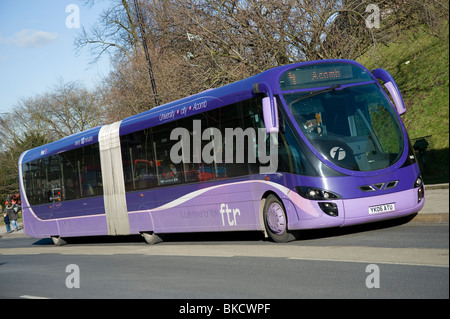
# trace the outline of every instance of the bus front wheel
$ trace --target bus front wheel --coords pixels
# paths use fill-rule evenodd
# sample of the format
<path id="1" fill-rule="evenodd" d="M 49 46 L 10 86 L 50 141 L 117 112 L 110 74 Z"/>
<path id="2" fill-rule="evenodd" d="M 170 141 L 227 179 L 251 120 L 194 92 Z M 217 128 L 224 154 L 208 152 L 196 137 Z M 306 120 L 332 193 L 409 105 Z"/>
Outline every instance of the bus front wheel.
<path id="1" fill-rule="evenodd" d="M 269 195 L 266 199 L 264 206 L 263 215 L 264 219 L 265 227 L 270 238 L 274 241 L 280 243 L 286 243 L 295 240 L 296 238 L 295 234 L 289 231 L 287 225 L 287 219 L 284 207 L 283 205 L 277 197 L 273 195 Z"/>

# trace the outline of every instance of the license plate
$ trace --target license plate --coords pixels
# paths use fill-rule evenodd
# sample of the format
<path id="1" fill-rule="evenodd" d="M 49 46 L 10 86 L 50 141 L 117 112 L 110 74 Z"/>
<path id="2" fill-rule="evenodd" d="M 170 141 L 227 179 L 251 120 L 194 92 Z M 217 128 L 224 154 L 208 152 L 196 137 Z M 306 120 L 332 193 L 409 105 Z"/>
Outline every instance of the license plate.
<path id="1" fill-rule="evenodd" d="M 380 213 L 389 212 L 395 211 L 395 205 L 394 203 L 390 203 L 388 204 L 378 205 L 369 207 L 369 214 L 376 214 Z"/>

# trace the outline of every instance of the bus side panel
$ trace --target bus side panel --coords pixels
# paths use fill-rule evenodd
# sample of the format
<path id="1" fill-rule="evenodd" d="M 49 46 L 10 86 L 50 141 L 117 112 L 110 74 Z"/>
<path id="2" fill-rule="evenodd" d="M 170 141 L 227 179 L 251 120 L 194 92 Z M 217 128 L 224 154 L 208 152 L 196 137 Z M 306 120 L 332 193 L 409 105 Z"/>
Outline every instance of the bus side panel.
<path id="1" fill-rule="evenodd" d="M 24 226 L 26 234 L 33 237 L 42 237 L 55 236 L 68 237 L 98 235 L 107 235 L 106 220 L 104 212 L 103 197 L 91 197 L 73 200 L 51 203 L 30 207 L 24 206 Z"/>
<path id="2" fill-rule="evenodd" d="M 254 199 L 255 195 L 250 183 L 232 183 L 212 187 L 192 192 L 178 199 L 173 201 L 167 205 L 163 205 L 161 209 L 153 209 L 150 214 L 154 223 L 155 232 L 196 231 L 222 231 L 253 230 L 261 228 L 258 213 L 255 209 Z"/>
<path id="3" fill-rule="evenodd" d="M 99 215 L 85 216 L 78 218 L 65 218 L 57 220 L 59 231 L 59 236 L 64 237 L 91 236 L 108 235 L 108 231 L 107 226 L 106 217 L 103 213 L 103 215 Z"/>
<path id="4" fill-rule="evenodd" d="M 22 210 L 23 224 L 25 234 L 31 237 L 40 238 L 48 237 L 54 235 L 58 235 L 59 233 L 57 222 L 54 220 L 39 220 L 33 213 L 31 208 L 23 206 Z"/>
<path id="5" fill-rule="evenodd" d="M 295 226 L 298 221 L 298 217 L 296 209 L 292 202 L 288 199 L 282 199 L 283 204 L 285 208 L 286 215 L 288 222 L 288 229 L 293 230 L 294 230 Z"/>
<path id="6" fill-rule="evenodd" d="M 155 226 L 153 230 L 157 233 L 184 232 L 221 231 L 231 231 L 254 230 L 258 228 L 256 221 L 253 202 L 251 201 L 230 203 L 214 202 L 206 204 L 207 203 L 200 198 L 192 201 L 190 203 L 165 211 L 152 211 L 150 214 Z"/>
<path id="7" fill-rule="evenodd" d="M 194 185 L 178 188 L 154 190 L 145 192 L 128 194 L 129 209 L 134 209 L 129 211 L 131 232 L 142 231 L 153 231 L 157 233 L 174 232 L 217 231 L 264 230 L 260 216 L 260 205 L 263 194 L 268 191 L 274 192 L 281 198 L 286 198 L 286 191 L 281 191 L 284 187 L 260 180 L 248 180 L 224 184 L 209 184 L 213 186 L 194 190 Z M 290 219 L 296 219 L 295 207 L 288 200 L 285 204 Z M 182 191 L 184 196 L 177 196 L 174 192 Z M 141 197 L 141 204 L 138 204 L 138 196 Z M 163 202 L 164 196 L 167 200 Z"/>
<path id="8" fill-rule="evenodd" d="M 98 215 L 105 215 L 103 196 L 97 196 L 95 197 L 88 197 L 79 199 L 64 201 L 48 204 L 49 207 L 52 207 L 52 212 L 51 219 L 72 218 L 70 217 L 76 218 L 85 216 Z M 42 215 L 37 214 L 38 218 Z"/>
<path id="9" fill-rule="evenodd" d="M 141 232 L 145 232 L 154 231 L 153 222 L 151 217 L 149 208 L 144 205 L 136 206 L 136 210 L 132 211 L 129 210 L 128 216 L 129 220 L 130 230 L 130 234 L 138 234 Z"/>
<path id="10" fill-rule="evenodd" d="M 60 236 L 65 237 L 103 235 L 108 235 L 103 197 L 104 196 L 97 196 L 93 197 L 88 197 L 74 200 L 64 201 L 53 204 L 53 218 L 57 219 L 60 232 Z"/>
<path id="11" fill-rule="evenodd" d="M 55 219 L 50 219 L 44 220 L 37 218 L 31 207 L 24 207 L 22 211 L 23 213 L 23 221 L 25 234 L 32 237 L 41 238 L 52 236 L 70 237 L 81 236 L 108 235 L 107 228 L 105 214 L 74 217 Z"/>

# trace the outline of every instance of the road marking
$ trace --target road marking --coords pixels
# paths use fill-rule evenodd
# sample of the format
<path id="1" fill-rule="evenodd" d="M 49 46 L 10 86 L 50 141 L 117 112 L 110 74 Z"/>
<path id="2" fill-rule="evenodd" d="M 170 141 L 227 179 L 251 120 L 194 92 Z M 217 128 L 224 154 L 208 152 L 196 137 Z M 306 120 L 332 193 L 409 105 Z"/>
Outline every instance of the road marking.
<path id="1" fill-rule="evenodd" d="M 38 296 L 27 295 L 24 295 L 20 296 L 20 298 L 27 299 L 50 299 L 50 298 Z"/>
<path id="2" fill-rule="evenodd" d="M 397 262 L 378 261 L 374 262 L 373 260 L 347 260 L 343 259 L 335 260 L 337 259 L 317 258 L 307 258 L 291 257 L 286 258 L 289 260 L 294 260 L 315 261 L 336 262 L 360 263 L 367 264 L 375 263 L 380 264 L 398 265 L 411 266 L 421 266 L 432 267 L 449 268 L 449 265 L 431 264 L 419 263 Z"/>

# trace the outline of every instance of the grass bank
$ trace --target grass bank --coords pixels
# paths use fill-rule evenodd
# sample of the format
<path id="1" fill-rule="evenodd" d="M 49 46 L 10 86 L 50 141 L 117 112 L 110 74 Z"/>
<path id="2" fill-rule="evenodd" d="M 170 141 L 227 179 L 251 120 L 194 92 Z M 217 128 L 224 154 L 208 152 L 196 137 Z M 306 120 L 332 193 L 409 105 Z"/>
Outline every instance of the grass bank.
<path id="1" fill-rule="evenodd" d="M 402 93 L 408 111 L 402 116 L 413 144 L 418 140 L 425 139 L 429 145 L 421 159 L 422 172 L 426 183 L 449 183 L 449 52 L 448 25 L 439 37 L 428 34 L 421 28 L 402 35 L 387 45 L 376 45 L 358 61 L 370 69 L 381 67 L 389 71 L 396 81 Z"/>

